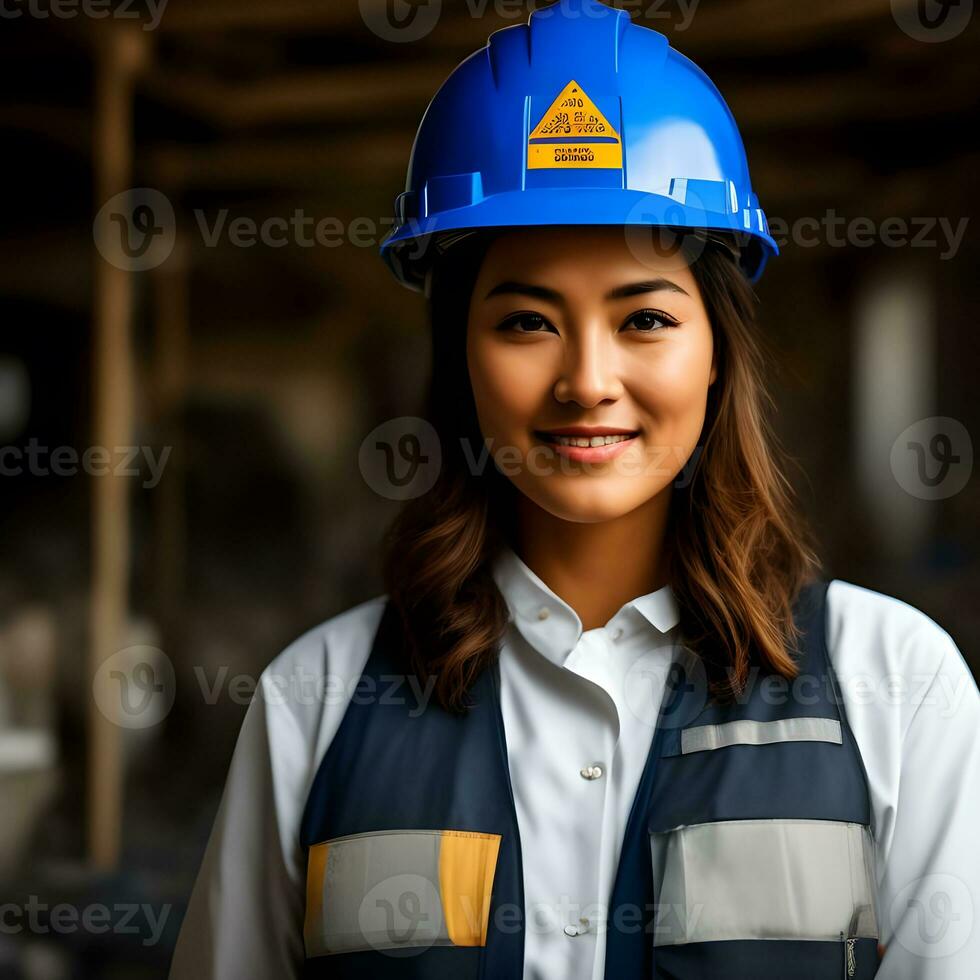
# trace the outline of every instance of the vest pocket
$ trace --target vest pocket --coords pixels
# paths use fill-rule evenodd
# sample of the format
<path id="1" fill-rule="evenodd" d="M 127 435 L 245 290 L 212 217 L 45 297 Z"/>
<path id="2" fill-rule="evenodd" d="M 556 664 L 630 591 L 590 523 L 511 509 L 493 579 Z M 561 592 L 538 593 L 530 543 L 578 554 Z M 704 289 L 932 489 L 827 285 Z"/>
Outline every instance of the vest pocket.
<path id="1" fill-rule="evenodd" d="M 728 940 L 780 939 L 838 941 L 849 938 L 878 938 L 875 907 L 874 848 L 870 828 L 864 824 L 827 820 L 797 819 L 746 819 L 686 825 L 650 834 L 655 899 L 654 946 L 669 946 Z"/>
<path id="2" fill-rule="evenodd" d="M 455 830 L 423 830 L 409 829 L 369 832 L 335 838 L 310 846 L 307 863 L 307 893 L 304 939 L 307 958 L 338 953 L 438 946 L 486 946 L 490 899 L 501 835 Z"/>

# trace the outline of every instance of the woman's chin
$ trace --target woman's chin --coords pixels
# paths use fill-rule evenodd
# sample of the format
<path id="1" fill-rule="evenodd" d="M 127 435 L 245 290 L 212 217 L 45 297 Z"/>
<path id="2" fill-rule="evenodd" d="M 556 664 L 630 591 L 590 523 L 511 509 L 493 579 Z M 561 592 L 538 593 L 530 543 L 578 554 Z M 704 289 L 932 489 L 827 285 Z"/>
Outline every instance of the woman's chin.
<path id="1" fill-rule="evenodd" d="M 561 476 L 552 479 L 552 484 L 545 488 L 521 489 L 538 506 L 556 518 L 573 523 L 599 523 L 617 519 L 631 512 L 657 495 L 662 488 L 650 486 L 647 492 L 638 494 L 635 481 L 631 487 L 629 479 L 621 477 L 601 478 L 588 478 Z M 560 486 L 553 485 L 555 481 L 561 481 L 566 485 Z"/>

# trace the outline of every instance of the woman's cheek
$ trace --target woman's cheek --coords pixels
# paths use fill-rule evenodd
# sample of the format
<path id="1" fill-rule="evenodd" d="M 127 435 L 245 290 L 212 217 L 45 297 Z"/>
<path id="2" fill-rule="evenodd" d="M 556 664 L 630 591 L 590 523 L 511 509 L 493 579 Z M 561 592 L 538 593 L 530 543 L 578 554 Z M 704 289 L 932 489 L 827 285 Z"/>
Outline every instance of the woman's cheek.
<path id="1" fill-rule="evenodd" d="M 649 424 L 648 438 L 654 446 L 667 446 L 677 451 L 688 451 L 697 440 L 704 422 L 710 374 L 710 351 L 706 362 L 704 357 L 691 355 L 671 357 L 637 372 L 630 388 Z"/>
<path id="2" fill-rule="evenodd" d="M 532 425 L 541 400 L 540 392 L 547 389 L 547 385 L 540 368 L 527 357 L 509 357 L 499 354 L 487 356 L 482 360 L 474 386 L 478 391 L 478 408 L 482 404 L 481 417 L 485 417 L 488 426 L 492 426 L 495 435 L 512 438 L 526 432 Z"/>

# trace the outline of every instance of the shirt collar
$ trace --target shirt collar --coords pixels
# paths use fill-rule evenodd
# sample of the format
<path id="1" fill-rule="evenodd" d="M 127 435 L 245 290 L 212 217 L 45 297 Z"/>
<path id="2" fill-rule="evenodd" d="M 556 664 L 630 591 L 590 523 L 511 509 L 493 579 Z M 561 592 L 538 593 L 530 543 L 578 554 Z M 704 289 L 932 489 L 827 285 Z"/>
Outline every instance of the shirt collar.
<path id="1" fill-rule="evenodd" d="M 560 666 L 578 643 L 583 633 L 583 626 L 575 610 L 552 590 L 517 554 L 510 546 L 505 544 L 493 561 L 492 575 L 507 605 L 511 620 L 522 635 L 532 646 Z M 635 618 L 631 614 L 636 610 L 644 621 L 660 633 L 665 634 L 679 622 L 679 606 L 670 585 L 665 585 L 659 589 L 631 600 L 620 608 L 607 625 L 615 637 L 617 628 L 628 631 Z"/>

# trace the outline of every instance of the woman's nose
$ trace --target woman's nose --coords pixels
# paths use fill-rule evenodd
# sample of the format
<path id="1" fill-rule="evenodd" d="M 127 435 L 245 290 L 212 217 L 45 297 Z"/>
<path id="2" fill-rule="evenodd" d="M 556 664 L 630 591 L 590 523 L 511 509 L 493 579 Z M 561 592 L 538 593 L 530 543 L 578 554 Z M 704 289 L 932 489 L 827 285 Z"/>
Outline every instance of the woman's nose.
<path id="1" fill-rule="evenodd" d="M 618 359 L 614 341 L 608 334 L 608 328 L 589 328 L 567 341 L 564 348 L 561 373 L 555 384 L 554 393 L 557 400 L 561 402 L 575 401 L 584 407 L 591 407 L 605 400 L 618 398 L 622 393 L 622 384 Z"/>

